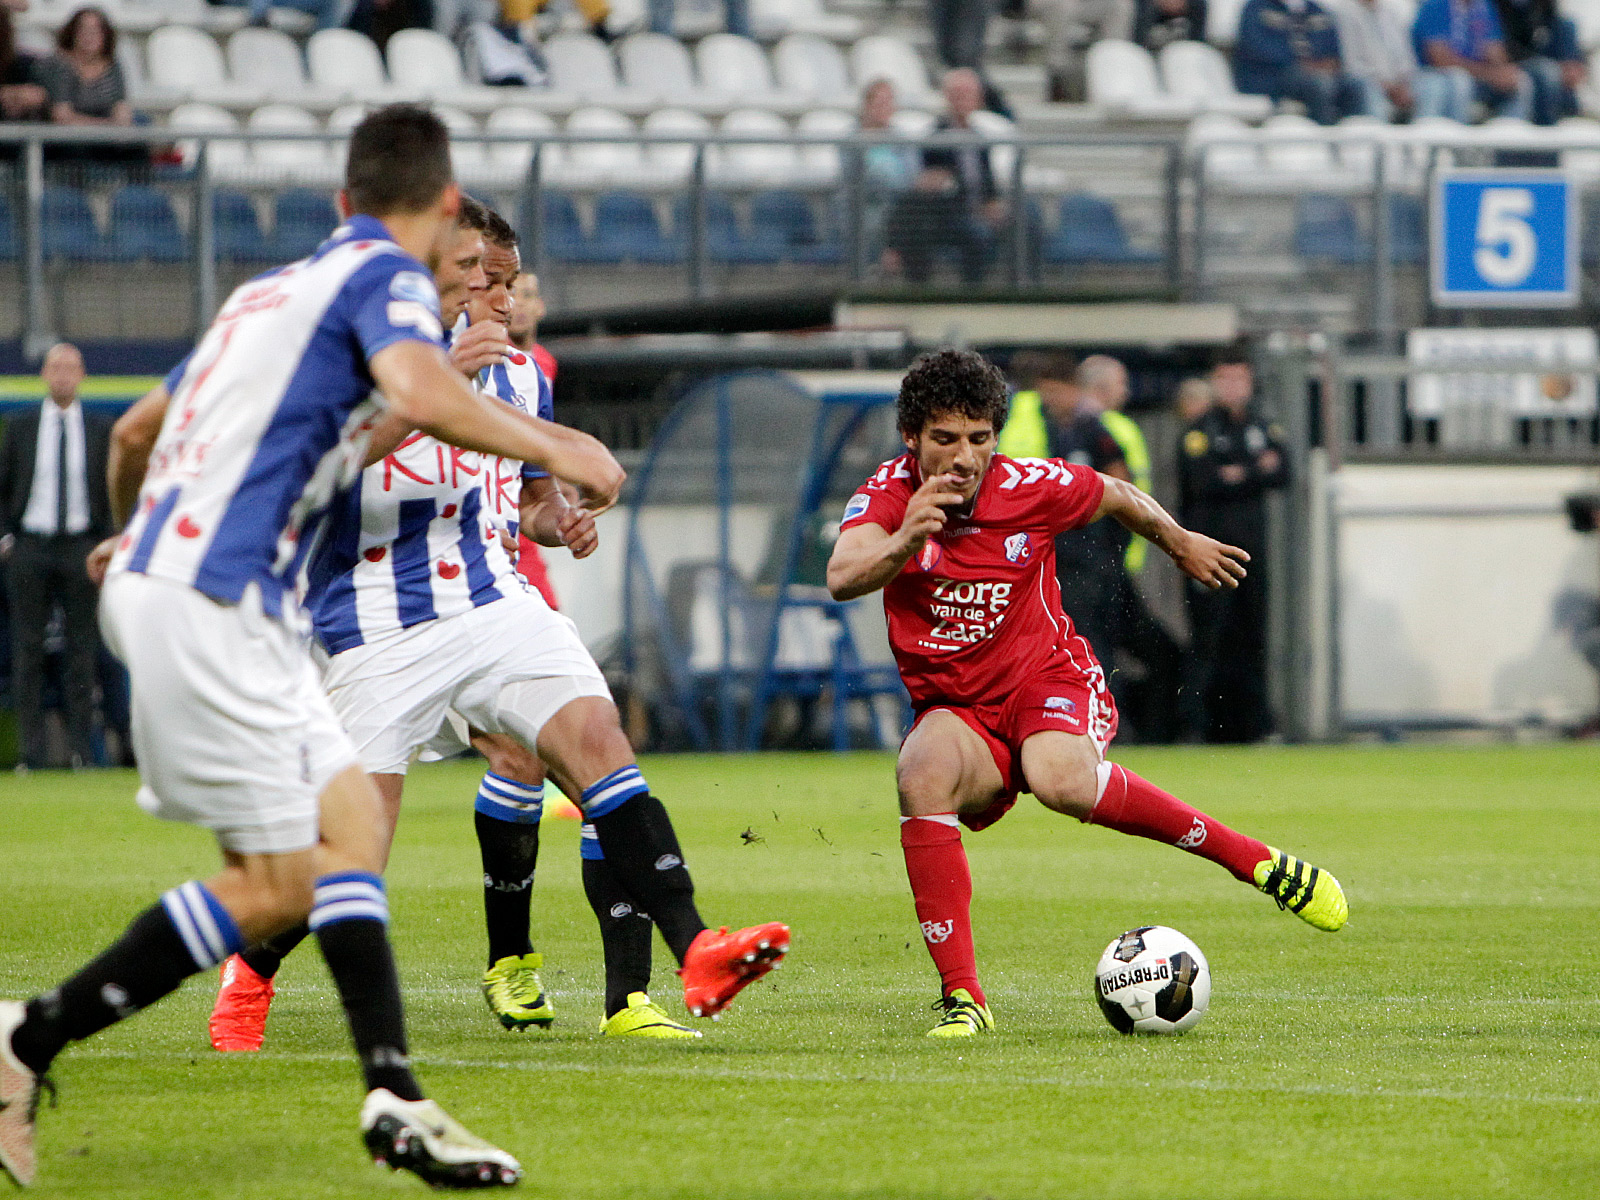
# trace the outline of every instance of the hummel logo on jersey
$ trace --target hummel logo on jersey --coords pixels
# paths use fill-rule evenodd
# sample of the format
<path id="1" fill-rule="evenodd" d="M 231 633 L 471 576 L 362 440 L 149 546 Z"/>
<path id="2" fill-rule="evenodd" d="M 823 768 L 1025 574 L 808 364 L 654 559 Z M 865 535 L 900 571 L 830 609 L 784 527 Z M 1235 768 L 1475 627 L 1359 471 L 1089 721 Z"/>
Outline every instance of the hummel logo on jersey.
<path id="1" fill-rule="evenodd" d="M 1193 849 L 1203 844 L 1207 837 L 1208 831 L 1205 823 L 1201 818 L 1196 817 L 1190 830 L 1175 843 L 1179 848 Z"/>
<path id="2" fill-rule="evenodd" d="M 1031 556 L 1031 548 L 1029 536 L 1026 532 L 1019 532 L 1007 538 L 1004 544 L 1007 560 L 1014 563 L 1025 561 Z"/>
<path id="3" fill-rule="evenodd" d="M 656 870 L 660 871 L 664 871 L 682 866 L 682 861 L 680 857 L 674 854 L 669 853 L 663 855 L 657 859 L 654 865 Z"/>
<path id="4" fill-rule="evenodd" d="M 1046 698 L 1043 708 L 1060 710 L 1068 714 L 1075 714 L 1076 706 L 1075 701 L 1065 697 L 1054 696 Z"/>
<path id="5" fill-rule="evenodd" d="M 954 924 L 953 919 L 941 922 L 935 921 L 925 921 L 920 924 L 926 941 L 930 944 L 938 944 L 947 940 L 952 933 Z"/>

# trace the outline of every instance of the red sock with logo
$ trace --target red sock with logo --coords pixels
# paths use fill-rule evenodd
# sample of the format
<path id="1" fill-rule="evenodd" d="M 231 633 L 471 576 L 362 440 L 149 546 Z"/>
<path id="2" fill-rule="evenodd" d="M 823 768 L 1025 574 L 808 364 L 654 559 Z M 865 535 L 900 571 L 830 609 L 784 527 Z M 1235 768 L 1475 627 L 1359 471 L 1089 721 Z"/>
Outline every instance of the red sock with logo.
<path id="1" fill-rule="evenodd" d="M 980 1005 L 987 1002 L 978 983 L 970 921 L 972 882 L 959 826 L 953 814 L 903 820 L 900 827 L 902 847 L 917 914 L 927 948 L 941 975 L 945 996 L 956 988 L 965 988 Z"/>
<path id="2" fill-rule="evenodd" d="M 1171 844 L 1223 866 L 1243 882 L 1252 883 L 1255 865 L 1270 856 L 1264 843 L 1241 834 L 1169 794 L 1118 764 L 1104 763 L 1100 769 L 1107 782 L 1087 821 L 1127 834 Z"/>

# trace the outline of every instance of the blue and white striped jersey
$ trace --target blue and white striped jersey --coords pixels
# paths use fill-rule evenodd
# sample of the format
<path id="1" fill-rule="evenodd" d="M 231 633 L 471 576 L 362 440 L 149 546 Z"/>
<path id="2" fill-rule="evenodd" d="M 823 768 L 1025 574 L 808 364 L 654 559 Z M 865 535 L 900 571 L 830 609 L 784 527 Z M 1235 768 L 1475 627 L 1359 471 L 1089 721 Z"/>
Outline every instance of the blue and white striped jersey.
<path id="1" fill-rule="evenodd" d="M 328 653 L 336 654 L 422 623 L 467 612 L 525 587 L 500 542 L 499 528 L 515 531 L 521 478 L 544 473 L 517 462 L 457 449 L 421 433 L 412 435 L 390 456 L 366 469 L 357 488 L 340 497 L 329 514 L 326 536 L 308 571 L 308 602 L 317 639 Z M 529 361 L 536 378 L 512 377 L 503 366 L 487 368 L 478 382 L 486 392 L 526 412 L 547 398 L 549 387 Z M 533 386 L 531 395 L 517 388 Z"/>
<path id="2" fill-rule="evenodd" d="M 438 345 L 442 340 L 436 291 L 428 271 L 398 246 L 375 218 L 359 216 L 338 228 L 314 255 L 256 278 L 233 292 L 195 351 L 167 378 L 171 399 L 135 511 L 109 570 L 137 572 L 183 583 L 223 602 L 236 603 L 256 584 L 265 610 L 276 617 L 294 611 L 297 581 L 330 501 L 357 478 L 373 420 L 382 407 L 368 363 L 381 349 L 407 339 Z"/>
<path id="3" fill-rule="evenodd" d="M 507 363 L 484 368 L 478 376 L 478 387 L 486 394 L 500 399 L 523 411 L 550 421 L 554 420 L 552 385 L 532 357 L 521 351 L 512 350 Z M 503 476 L 507 486 L 495 499 L 493 518 L 513 536 L 517 536 L 520 519 L 520 479 L 544 478 L 548 475 L 543 469 L 522 463 L 520 472 L 512 470 L 517 464 L 507 462 Z"/>

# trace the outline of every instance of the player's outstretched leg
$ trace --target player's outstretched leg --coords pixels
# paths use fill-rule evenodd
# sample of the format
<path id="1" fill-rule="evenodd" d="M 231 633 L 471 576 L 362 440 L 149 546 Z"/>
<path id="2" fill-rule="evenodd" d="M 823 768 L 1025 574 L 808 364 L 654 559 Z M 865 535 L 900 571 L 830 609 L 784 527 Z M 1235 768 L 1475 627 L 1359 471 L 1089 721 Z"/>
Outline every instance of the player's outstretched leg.
<path id="1" fill-rule="evenodd" d="M 789 948 L 790 930 L 777 921 L 732 932 L 707 930 L 695 906 L 693 885 L 667 810 L 650 792 L 609 700 L 589 695 L 567 702 L 535 735 L 541 759 L 550 764 L 559 782 L 581 784 L 580 806 L 612 868 L 636 906 L 648 912 L 679 963 L 686 1006 L 695 1016 L 715 1017 L 742 989 L 777 966 Z"/>
<path id="2" fill-rule="evenodd" d="M 648 914 L 637 910 L 630 895 L 605 860 L 593 825 L 584 824 L 580 844 L 584 891 L 600 927 L 606 972 L 605 1013 L 599 1028 L 604 1035 L 667 1039 L 695 1039 L 702 1034 L 674 1021 L 648 998 L 651 971 L 653 924 Z"/>
<path id="3" fill-rule="evenodd" d="M 488 946 L 488 965 L 482 979 L 482 990 L 489 1007 L 505 1029 L 522 1031 L 532 1026 L 549 1027 L 556 1015 L 538 974 L 544 958 L 534 951 L 530 939 L 531 894 L 539 849 L 539 832 L 543 809 L 543 777 L 532 780 L 490 770 L 483 776 L 475 805 L 474 819 L 483 870 L 484 906 Z"/>
<path id="4" fill-rule="evenodd" d="M 1335 932 L 1346 923 L 1349 908 L 1341 885 L 1331 874 L 1237 832 L 1169 794 L 1120 765 L 1103 762 L 1097 770 L 1098 797 L 1085 820 L 1119 831 L 1171 844 L 1222 865 L 1242 881 L 1253 885 L 1315 928 Z"/>
<path id="5" fill-rule="evenodd" d="M 21 1005 L 13 1002 L 0 1006 L 0 1165 L 22 1186 L 33 1182 L 36 1166 L 32 1135 L 41 1087 L 49 1089 L 46 1075 L 52 1063 L 69 1042 L 81 1040 L 128 1017 L 174 991 L 190 975 L 214 967 L 244 941 L 236 921 L 207 884 L 191 881 L 165 893 L 160 901 L 135 918 L 117 941 L 60 986 Z"/>

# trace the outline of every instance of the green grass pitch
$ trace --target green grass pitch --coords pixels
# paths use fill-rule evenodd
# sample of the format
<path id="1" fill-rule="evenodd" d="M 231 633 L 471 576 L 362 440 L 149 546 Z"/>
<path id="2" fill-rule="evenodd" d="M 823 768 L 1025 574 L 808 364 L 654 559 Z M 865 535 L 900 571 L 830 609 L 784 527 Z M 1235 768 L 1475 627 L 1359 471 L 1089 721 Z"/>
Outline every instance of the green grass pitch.
<path id="1" fill-rule="evenodd" d="M 969 836 L 980 964 L 1000 1029 L 966 1045 L 925 1040 L 938 980 L 919 941 L 898 848 L 888 755 L 654 758 L 643 765 L 676 816 L 707 919 L 734 924 L 782 917 L 796 929 L 791 960 L 689 1046 L 601 1040 L 599 943 L 578 883 L 577 822 L 547 820 L 535 902 L 535 934 L 561 1019 L 549 1034 L 509 1035 L 492 1023 L 477 991 L 483 941 L 470 808 L 478 772 L 466 763 L 416 769 L 389 880 L 415 1053 L 425 1086 L 472 1127 L 521 1156 L 529 1198 L 818 1198 L 1309 1197 L 1591 1197 L 1600 1194 L 1600 1011 L 1596 987 L 1600 749 L 1553 747 L 1128 750 L 1121 760 L 1221 819 L 1334 870 L 1350 892 L 1352 923 L 1337 936 L 1317 933 L 1201 859 L 1054 816 L 1028 800 L 990 832 Z M 285 967 L 263 1054 L 220 1058 L 206 1047 L 210 978 L 63 1057 L 56 1067 L 62 1102 L 42 1117 L 39 1197 L 306 1198 L 421 1194 L 420 1183 L 367 1165 L 354 1135 L 360 1088 L 326 970 L 308 946 Z M 49 775 L 0 781 L 0 996 L 39 991 L 91 955 L 165 887 L 212 871 L 216 855 L 204 833 L 151 820 L 133 807 L 131 775 Z M 1209 954 L 1216 989 L 1207 1021 L 1182 1038 L 1121 1038 L 1101 1020 L 1089 984 L 1099 951 L 1124 928 L 1159 921 L 1184 930 Z M 659 950 L 655 998 L 682 1013 L 664 950 Z"/>

